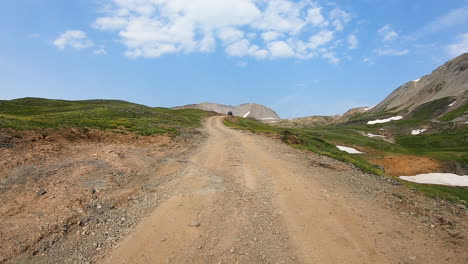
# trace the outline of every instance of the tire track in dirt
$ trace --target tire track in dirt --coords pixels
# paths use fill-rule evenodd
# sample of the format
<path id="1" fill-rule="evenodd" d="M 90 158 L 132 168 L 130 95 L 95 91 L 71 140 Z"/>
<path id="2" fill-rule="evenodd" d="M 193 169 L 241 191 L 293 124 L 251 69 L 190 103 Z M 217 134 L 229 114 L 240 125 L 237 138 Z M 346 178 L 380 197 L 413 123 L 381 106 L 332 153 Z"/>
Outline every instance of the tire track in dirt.
<path id="1" fill-rule="evenodd" d="M 448 251 L 447 245 L 435 238 L 429 246 L 426 242 L 429 238 L 427 234 L 414 229 L 414 223 L 406 222 L 393 212 L 387 211 L 371 200 L 359 200 L 350 189 L 337 188 L 331 195 L 315 177 L 323 174 L 325 170 L 304 166 L 305 156 L 303 152 L 294 150 L 274 140 L 227 128 L 222 123 L 223 117 L 211 117 L 206 122 L 207 140 L 189 160 L 180 177 L 168 186 L 170 198 L 162 204 L 138 226 L 134 233 L 119 244 L 103 263 L 462 263 L 466 258 L 466 252 L 456 257 Z M 325 173 L 334 173 L 331 169 Z"/>

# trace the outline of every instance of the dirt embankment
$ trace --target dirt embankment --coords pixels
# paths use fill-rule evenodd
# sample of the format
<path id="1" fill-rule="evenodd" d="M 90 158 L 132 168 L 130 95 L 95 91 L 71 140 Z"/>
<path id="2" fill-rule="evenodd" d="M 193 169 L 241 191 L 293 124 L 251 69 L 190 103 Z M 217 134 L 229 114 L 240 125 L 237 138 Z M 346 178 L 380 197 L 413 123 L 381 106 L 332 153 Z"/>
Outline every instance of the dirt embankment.
<path id="1" fill-rule="evenodd" d="M 172 180 L 173 173 L 180 167 L 180 156 L 189 150 L 201 136 L 189 136 L 191 140 L 180 138 L 172 139 L 167 136 L 154 136 L 146 137 L 103 132 L 98 130 L 78 129 L 56 131 L 50 130 L 19 132 L 4 130 L 0 132 L 0 205 L 0 262 L 17 263 L 29 262 L 34 263 L 47 262 L 51 263 L 79 261 L 84 263 L 113 245 L 130 230 L 147 211 L 155 206 L 164 198 L 164 194 L 155 192 L 159 185 Z"/>

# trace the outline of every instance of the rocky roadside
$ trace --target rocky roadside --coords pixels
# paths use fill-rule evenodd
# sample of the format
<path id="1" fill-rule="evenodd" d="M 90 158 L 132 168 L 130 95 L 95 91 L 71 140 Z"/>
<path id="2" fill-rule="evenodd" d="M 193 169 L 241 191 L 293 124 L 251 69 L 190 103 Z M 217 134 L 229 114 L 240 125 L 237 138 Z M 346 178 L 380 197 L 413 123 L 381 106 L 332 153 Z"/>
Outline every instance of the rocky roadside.
<path id="1" fill-rule="evenodd" d="M 21 134 L 21 140 L 11 143 L 12 147 L 0 149 L 4 163 L 0 164 L 0 202 L 2 202 L 0 232 L 0 263 L 91 263 L 102 256 L 120 240 L 128 235 L 139 221 L 167 198 L 165 185 L 178 177 L 178 169 L 186 163 L 186 157 L 205 137 L 199 133 L 173 139 L 158 136 L 152 137 L 138 137 L 123 135 L 106 134 L 99 131 L 73 132 L 79 139 L 69 137 L 68 132 L 49 132 L 47 137 L 30 134 Z"/>

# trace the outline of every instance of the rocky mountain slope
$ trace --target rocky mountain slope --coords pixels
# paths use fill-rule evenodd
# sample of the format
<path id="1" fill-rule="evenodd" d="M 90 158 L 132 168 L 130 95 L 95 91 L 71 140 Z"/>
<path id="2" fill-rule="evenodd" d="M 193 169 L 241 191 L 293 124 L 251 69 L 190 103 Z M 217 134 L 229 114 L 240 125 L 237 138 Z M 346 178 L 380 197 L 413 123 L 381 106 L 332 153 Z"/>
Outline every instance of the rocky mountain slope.
<path id="1" fill-rule="evenodd" d="M 375 113 L 381 111 L 388 111 L 397 112 L 406 109 L 410 111 L 421 105 L 431 101 L 451 96 L 462 106 L 462 102 L 457 99 L 466 101 L 466 96 L 468 89 L 468 52 L 445 63 L 430 74 L 425 76 L 420 79 L 409 82 L 398 88 L 380 103 L 368 112 Z"/>
<path id="2" fill-rule="evenodd" d="M 340 115 L 330 116 L 312 116 L 299 118 L 289 119 L 280 120 L 270 123 L 275 126 L 290 128 L 304 128 L 314 126 L 326 126 L 326 125 L 342 123 L 346 122 L 352 117 L 358 114 L 364 113 L 370 109 L 370 107 L 361 107 L 357 108 L 353 108 L 349 110 L 345 113 Z"/>
<path id="3" fill-rule="evenodd" d="M 452 59 L 429 74 L 418 80 L 411 81 L 398 88 L 380 103 L 373 107 L 366 107 L 354 108 L 341 115 L 331 116 L 314 116 L 285 120 L 275 121 L 274 126 L 305 128 L 303 127 L 322 126 L 351 122 L 367 121 L 379 118 L 386 118 L 394 116 L 401 116 L 404 118 L 412 118 L 423 119 L 429 121 L 450 121 L 461 124 L 468 121 L 468 53 Z"/>
<path id="4" fill-rule="evenodd" d="M 232 112 L 234 116 L 238 116 L 246 118 L 252 118 L 263 121 L 269 122 L 281 119 L 276 112 L 269 108 L 265 106 L 257 104 L 251 103 L 246 104 L 242 104 L 238 106 L 231 106 L 213 103 L 204 102 L 204 103 L 187 105 L 183 106 L 175 107 L 175 109 L 186 109 L 188 108 L 199 109 L 207 111 L 213 111 L 222 114 L 228 114 L 228 112 Z"/>

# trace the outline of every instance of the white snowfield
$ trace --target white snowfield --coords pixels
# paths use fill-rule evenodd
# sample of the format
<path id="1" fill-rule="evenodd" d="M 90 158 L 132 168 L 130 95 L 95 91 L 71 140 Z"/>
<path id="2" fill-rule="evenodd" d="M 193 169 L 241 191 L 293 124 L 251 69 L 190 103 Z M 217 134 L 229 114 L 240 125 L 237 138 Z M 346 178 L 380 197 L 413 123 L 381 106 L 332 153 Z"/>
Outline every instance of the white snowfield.
<path id="1" fill-rule="evenodd" d="M 420 78 L 413 81 L 414 82 L 418 82 L 422 79 Z"/>
<path id="2" fill-rule="evenodd" d="M 275 118 L 271 117 L 267 117 L 269 118 L 262 118 L 259 120 L 275 120 Z"/>
<path id="3" fill-rule="evenodd" d="M 448 105 L 450 107 L 454 105 L 454 103 L 455 105 L 457 101 L 454 101 L 454 102 Z"/>
<path id="4" fill-rule="evenodd" d="M 428 129 L 415 129 L 417 130 L 412 130 L 411 135 L 418 135 L 426 131 Z"/>
<path id="5" fill-rule="evenodd" d="M 386 137 L 382 135 L 378 135 L 370 133 L 367 133 L 367 137 L 374 138 L 386 138 Z"/>
<path id="6" fill-rule="evenodd" d="M 242 117 L 244 118 L 248 117 L 250 115 L 251 111 L 249 111 Z"/>
<path id="7" fill-rule="evenodd" d="M 401 176 L 398 178 L 408 181 L 417 183 L 428 184 L 432 184 L 452 186 L 457 186 L 468 187 L 468 176 L 466 175 L 462 176 L 454 174 L 448 173 L 429 173 L 427 174 L 421 174 L 414 176 Z"/>
<path id="8" fill-rule="evenodd" d="M 344 146 L 337 146 L 337 148 L 350 154 L 364 154 L 366 153 L 357 150 L 353 148 Z"/>
<path id="9" fill-rule="evenodd" d="M 395 121 L 403 119 L 403 116 L 393 116 L 395 117 L 391 117 L 386 119 L 379 119 L 371 121 L 369 121 L 366 123 L 370 125 L 377 124 L 386 123 L 391 121 Z"/>
<path id="10" fill-rule="evenodd" d="M 375 105 L 364 109 L 365 112 L 375 107 Z"/>

